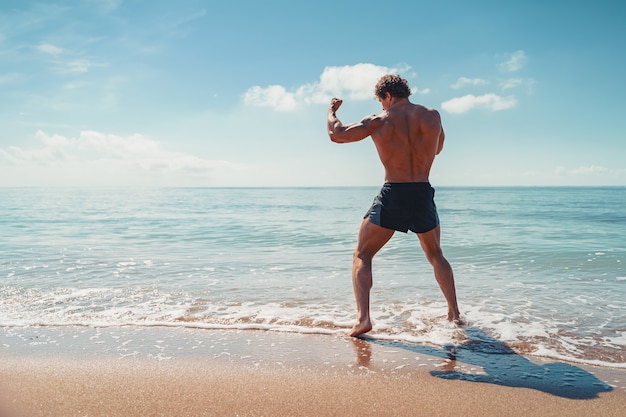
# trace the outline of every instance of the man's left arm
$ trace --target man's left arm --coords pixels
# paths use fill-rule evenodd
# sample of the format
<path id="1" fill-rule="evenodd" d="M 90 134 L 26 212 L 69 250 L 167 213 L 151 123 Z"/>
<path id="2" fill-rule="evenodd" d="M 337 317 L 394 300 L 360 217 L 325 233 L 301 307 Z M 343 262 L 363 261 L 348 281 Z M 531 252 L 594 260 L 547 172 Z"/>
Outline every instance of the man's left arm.
<path id="1" fill-rule="evenodd" d="M 441 131 L 439 136 L 438 147 L 436 154 L 438 155 L 442 150 L 444 145 L 445 138 L 445 134 L 442 126 Z"/>

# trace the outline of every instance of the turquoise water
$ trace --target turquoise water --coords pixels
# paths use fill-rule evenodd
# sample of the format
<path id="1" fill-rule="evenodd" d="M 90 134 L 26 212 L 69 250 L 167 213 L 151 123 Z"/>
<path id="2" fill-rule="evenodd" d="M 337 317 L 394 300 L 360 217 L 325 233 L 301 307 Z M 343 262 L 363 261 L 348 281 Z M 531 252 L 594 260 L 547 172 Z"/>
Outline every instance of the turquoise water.
<path id="1" fill-rule="evenodd" d="M 33 326 L 177 326 L 207 328 L 264 329 L 308 333 L 332 333 L 348 331 L 356 317 L 351 282 L 351 258 L 360 221 L 378 190 L 377 186 L 352 188 L 306 188 L 20 189 L 0 189 L 0 326 L 18 328 Z M 523 353 L 616 367 L 626 367 L 626 270 L 626 188 L 438 188 L 435 194 L 441 220 L 443 250 L 454 269 L 461 312 L 471 325 Z M 455 328 L 445 322 L 446 305 L 414 235 L 397 233 L 375 260 L 372 299 L 373 337 L 439 345 L 462 342 Z"/>

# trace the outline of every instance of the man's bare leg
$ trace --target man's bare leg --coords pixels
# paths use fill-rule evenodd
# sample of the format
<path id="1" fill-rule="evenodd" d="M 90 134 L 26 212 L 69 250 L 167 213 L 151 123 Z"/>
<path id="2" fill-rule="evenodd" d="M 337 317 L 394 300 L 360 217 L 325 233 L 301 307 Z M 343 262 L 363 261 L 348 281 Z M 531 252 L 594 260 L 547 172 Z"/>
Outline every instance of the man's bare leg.
<path id="1" fill-rule="evenodd" d="M 364 219 L 360 227 L 357 246 L 354 253 L 353 262 L 352 277 L 353 285 L 357 307 L 357 322 L 350 331 L 349 336 L 357 336 L 370 331 L 372 328 L 369 306 L 370 302 L 370 291 L 372 287 L 372 260 L 375 254 L 387 243 L 394 233 L 394 231 L 370 223 L 368 219 Z"/>
<path id="2" fill-rule="evenodd" d="M 421 245 L 428 260 L 432 266 L 436 280 L 439 285 L 448 304 L 448 320 L 458 324 L 464 324 L 460 317 L 460 313 L 458 307 L 454 280 L 453 271 L 449 263 L 443 255 L 440 245 L 440 227 L 438 226 L 427 233 L 417 234 Z"/>

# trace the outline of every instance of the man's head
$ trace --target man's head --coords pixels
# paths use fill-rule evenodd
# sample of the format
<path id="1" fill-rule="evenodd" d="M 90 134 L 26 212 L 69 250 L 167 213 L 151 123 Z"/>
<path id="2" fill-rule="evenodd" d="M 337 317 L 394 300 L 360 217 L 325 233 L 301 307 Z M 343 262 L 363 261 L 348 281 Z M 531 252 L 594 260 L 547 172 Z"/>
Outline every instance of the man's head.
<path id="1" fill-rule="evenodd" d="M 411 94 L 410 88 L 408 82 L 404 79 L 397 75 L 386 75 L 381 77 L 375 87 L 375 94 L 378 99 L 385 99 L 388 92 L 392 97 L 401 98 L 408 98 Z"/>

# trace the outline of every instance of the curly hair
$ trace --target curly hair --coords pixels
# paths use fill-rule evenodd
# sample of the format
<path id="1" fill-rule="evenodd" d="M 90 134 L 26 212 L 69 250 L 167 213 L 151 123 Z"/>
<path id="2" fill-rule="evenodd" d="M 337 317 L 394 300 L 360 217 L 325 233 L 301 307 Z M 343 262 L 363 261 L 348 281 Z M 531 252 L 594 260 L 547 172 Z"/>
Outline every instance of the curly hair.
<path id="1" fill-rule="evenodd" d="M 383 98 L 388 91 L 392 97 L 403 98 L 407 98 L 411 95 L 411 91 L 409 86 L 408 81 L 402 78 L 398 75 L 386 75 L 381 77 L 376 85 L 374 90 L 376 97 Z"/>

